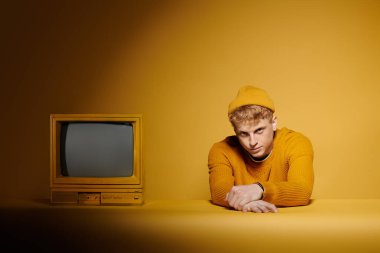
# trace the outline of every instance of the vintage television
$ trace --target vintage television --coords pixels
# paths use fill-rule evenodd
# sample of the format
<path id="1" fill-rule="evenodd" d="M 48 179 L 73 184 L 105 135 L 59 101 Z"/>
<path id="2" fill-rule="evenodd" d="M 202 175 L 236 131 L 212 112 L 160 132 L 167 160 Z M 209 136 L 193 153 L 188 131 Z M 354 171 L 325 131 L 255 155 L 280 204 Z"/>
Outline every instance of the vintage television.
<path id="1" fill-rule="evenodd" d="M 108 114 L 51 114 L 50 119 L 50 199 L 52 204 L 114 205 L 143 204 L 142 138 L 142 115 Z"/>

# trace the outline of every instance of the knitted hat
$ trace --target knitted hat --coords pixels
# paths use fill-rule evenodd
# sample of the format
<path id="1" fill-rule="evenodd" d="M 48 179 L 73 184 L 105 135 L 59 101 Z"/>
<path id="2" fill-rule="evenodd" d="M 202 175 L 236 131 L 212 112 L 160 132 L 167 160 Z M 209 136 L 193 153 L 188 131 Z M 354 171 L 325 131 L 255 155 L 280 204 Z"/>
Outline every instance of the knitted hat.
<path id="1" fill-rule="evenodd" d="M 229 105 L 228 112 L 228 114 L 230 114 L 237 109 L 242 106 L 247 105 L 257 105 L 265 107 L 273 111 L 274 113 L 275 109 L 274 104 L 272 100 L 267 93 L 263 90 L 259 88 L 251 86 L 245 86 L 240 88 L 236 97 Z"/>

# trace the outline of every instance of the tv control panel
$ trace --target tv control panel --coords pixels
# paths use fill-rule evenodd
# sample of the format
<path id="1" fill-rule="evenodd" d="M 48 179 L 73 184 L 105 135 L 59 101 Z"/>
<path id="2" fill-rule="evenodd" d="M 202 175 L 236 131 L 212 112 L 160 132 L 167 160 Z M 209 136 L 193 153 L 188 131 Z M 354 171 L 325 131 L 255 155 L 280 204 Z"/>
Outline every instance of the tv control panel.
<path id="1" fill-rule="evenodd" d="M 101 196 L 101 203 L 106 204 L 141 204 L 142 202 L 142 194 L 138 192 L 134 192 L 136 193 L 102 193 Z"/>
<path id="2" fill-rule="evenodd" d="M 64 191 L 52 191 L 51 200 L 51 204 L 67 204 L 90 205 L 124 205 L 143 204 L 143 196 L 142 191 L 137 189 L 138 190 L 132 190 L 128 192 L 86 192 Z"/>

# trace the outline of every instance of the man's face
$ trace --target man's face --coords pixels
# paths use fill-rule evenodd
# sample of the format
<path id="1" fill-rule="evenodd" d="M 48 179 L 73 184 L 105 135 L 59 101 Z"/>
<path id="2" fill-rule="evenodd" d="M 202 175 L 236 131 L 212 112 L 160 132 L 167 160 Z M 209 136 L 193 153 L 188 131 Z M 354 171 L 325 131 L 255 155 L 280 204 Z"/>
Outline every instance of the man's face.
<path id="1" fill-rule="evenodd" d="M 272 123 L 269 119 L 262 119 L 255 121 L 251 121 L 240 123 L 235 126 L 235 132 L 238 139 L 240 143 L 246 151 L 250 153 L 254 158 L 261 158 L 269 154 L 273 147 L 273 141 L 274 133 L 272 133 L 276 130 L 277 122 L 276 117 L 273 117 Z"/>

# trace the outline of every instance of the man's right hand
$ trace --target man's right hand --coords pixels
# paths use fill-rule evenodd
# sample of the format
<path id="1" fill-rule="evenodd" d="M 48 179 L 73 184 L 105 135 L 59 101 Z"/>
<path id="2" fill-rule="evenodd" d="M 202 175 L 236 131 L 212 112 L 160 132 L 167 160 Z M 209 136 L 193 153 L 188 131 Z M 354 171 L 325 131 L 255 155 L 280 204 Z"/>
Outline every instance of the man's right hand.
<path id="1" fill-rule="evenodd" d="M 278 212 L 276 206 L 268 202 L 262 200 L 258 200 L 256 201 L 252 201 L 244 205 L 242 209 L 243 212 L 247 212 L 264 213 L 272 212 L 274 213 Z"/>

